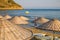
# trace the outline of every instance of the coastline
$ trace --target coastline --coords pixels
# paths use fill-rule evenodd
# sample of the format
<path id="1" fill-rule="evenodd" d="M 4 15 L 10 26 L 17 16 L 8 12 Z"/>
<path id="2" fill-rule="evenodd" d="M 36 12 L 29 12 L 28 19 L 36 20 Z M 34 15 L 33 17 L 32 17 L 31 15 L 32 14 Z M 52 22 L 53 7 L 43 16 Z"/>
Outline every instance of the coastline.
<path id="1" fill-rule="evenodd" d="M 23 10 L 23 8 L 0 8 L 0 10 Z"/>

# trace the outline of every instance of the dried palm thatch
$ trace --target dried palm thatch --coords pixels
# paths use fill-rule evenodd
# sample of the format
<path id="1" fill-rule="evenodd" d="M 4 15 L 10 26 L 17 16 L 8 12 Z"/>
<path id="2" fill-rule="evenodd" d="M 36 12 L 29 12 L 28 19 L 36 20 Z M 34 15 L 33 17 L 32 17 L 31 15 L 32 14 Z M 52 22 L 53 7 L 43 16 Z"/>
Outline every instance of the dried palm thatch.
<path id="1" fill-rule="evenodd" d="M 5 15 L 5 17 L 4 15 L 5 19 L 9 19 L 13 18 L 9 15 Z"/>
<path id="2" fill-rule="evenodd" d="M 0 18 L 0 40 L 29 40 L 32 36 L 32 32 L 22 27 L 18 26 L 14 24 L 13 24 L 7 20 L 3 18 Z"/>
<path id="3" fill-rule="evenodd" d="M 0 15 L 0 19 L 1 18 L 4 16 Z"/>
<path id="4" fill-rule="evenodd" d="M 39 27 L 39 28 L 51 30 L 56 31 L 60 31 L 60 21 L 56 19 L 53 19 L 45 23 L 40 26 Z"/>
<path id="5" fill-rule="evenodd" d="M 22 16 L 20 16 L 20 19 L 25 20 L 29 20 L 29 18 Z"/>
<path id="6" fill-rule="evenodd" d="M 28 22 L 19 18 L 20 17 L 16 16 L 15 17 L 11 19 L 11 22 L 15 24 L 28 24 Z"/>
<path id="7" fill-rule="evenodd" d="M 49 20 L 43 17 L 40 17 L 36 19 L 36 22 L 42 24 L 43 24 L 49 21 Z"/>

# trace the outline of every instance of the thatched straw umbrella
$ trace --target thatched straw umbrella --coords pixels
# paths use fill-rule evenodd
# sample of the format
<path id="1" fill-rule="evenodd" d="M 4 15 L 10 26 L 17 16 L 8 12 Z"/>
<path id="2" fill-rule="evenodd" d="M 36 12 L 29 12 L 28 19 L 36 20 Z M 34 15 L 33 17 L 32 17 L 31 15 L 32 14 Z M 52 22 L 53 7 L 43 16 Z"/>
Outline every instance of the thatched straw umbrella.
<path id="1" fill-rule="evenodd" d="M 16 25 L 14 24 L 13 24 L 7 20 L 3 18 L 0 18 L 0 40 L 29 40 L 32 36 L 32 32 L 31 31 L 24 28 Z"/>
<path id="2" fill-rule="evenodd" d="M 52 20 L 45 23 L 40 26 L 39 28 L 51 30 L 58 31 L 60 31 L 60 21 L 56 19 L 52 19 Z"/>
<path id="3" fill-rule="evenodd" d="M 12 23 L 17 24 L 28 24 L 28 22 L 19 18 L 20 17 L 16 16 L 12 18 L 11 21 Z"/>
<path id="4" fill-rule="evenodd" d="M 53 36 L 52 40 L 55 40 L 55 36 L 53 35 L 57 32 L 60 32 L 60 21 L 56 19 L 53 19 L 39 26 L 40 29 L 51 31 L 53 33 L 52 36 Z"/>
<path id="5" fill-rule="evenodd" d="M 49 21 L 49 20 L 43 17 L 40 17 L 36 19 L 36 22 L 42 24 L 43 24 Z"/>
<path id="6" fill-rule="evenodd" d="M 5 15 L 4 18 L 6 19 L 10 19 L 13 18 L 9 15 Z"/>
<path id="7" fill-rule="evenodd" d="M 0 19 L 1 18 L 4 16 L 0 15 Z"/>
<path id="8" fill-rule="evenodd" d="M 20 19 L 25 20 L 29 20 L 29 18 L 22 16 L 20 16 Z"/>

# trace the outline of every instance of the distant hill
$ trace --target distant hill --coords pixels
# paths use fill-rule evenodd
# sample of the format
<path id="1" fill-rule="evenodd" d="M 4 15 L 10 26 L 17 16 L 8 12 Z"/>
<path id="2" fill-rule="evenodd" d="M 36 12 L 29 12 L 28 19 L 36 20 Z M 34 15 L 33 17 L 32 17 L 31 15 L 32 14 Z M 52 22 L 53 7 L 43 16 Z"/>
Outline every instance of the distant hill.
<path id="1" fill-rule="evenodd" d="M 20 5 L 16 3 L 12 0 L 0 0 L 0 9 L 22 9 L 24 8 Z"/>

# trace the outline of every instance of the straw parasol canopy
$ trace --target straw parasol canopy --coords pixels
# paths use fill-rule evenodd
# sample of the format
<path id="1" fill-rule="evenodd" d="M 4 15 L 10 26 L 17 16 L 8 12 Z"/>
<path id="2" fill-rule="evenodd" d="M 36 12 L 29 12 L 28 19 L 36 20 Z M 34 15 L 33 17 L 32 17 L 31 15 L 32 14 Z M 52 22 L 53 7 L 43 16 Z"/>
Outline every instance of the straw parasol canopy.
<path id="1" fill-rule="evenodd" d="M 28 22 L 19 18 L 20 17 L 16 16 L 15 17 L 11 19 L 11 22 L 15 24 L 28 24 Z"/>
<path id="2" fill-rule="evenodd" d="M 19 17 L 23 20 L 29 20 L 29 18 L 22 16 Z"/>
<path id="3" fill-rule="evenodd" d="M 43 24 L 49 21 L 49 20 L 43 17 L 40 17 L 36 19 L 36 22 L 42 24 Z"/>
<path id="4" fill-rule="evenodd" d="M 32 32 L 31 31 L 24 28 L 16 25 L 14 24 L 13 24 L 7 20 L 3 18 L 0 18 L 0 40 L 29 40 L 32 36 Z"/>
<path id="5" fill-rule="evenodd" d="M 56 19 L 53 19 L 45 23 L 40 26 L 39 27 L 39 28 L 44 29 L 56 31 L 60 31 L 60 21 Z"/>
<path id="6" fill-rule="evenodd" d="M 4 16 L 0 15 L 0 19 L 1 18 Z"/>
<path id="7" fill-rule="evenodd" d="M 13 18 L 9 15 L 5 15 L 4 18 L 6 19 L 10 19 Z"/>

